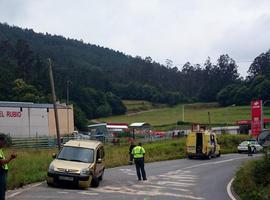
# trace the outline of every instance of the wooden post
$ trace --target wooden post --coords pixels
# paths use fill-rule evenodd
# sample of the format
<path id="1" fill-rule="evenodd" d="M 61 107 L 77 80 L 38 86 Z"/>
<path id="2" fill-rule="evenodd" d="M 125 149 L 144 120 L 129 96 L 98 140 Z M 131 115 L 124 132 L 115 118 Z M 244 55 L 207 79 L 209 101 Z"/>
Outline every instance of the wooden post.
<path id="1" fill-rule="evenodd" d="M 60 151 L 61 146 L 60 133 L 59 123 L 58 112 L 56 100 L 55 88 L 54 83 L 52 68 L 51 60 L 52 59 L 48 58 L 49 72 L 50 80 L 51 90 L 53 102 L 54 111 L 55 119 L 56 128 L 57 138 L 57 142 L 58 148 Z"/>

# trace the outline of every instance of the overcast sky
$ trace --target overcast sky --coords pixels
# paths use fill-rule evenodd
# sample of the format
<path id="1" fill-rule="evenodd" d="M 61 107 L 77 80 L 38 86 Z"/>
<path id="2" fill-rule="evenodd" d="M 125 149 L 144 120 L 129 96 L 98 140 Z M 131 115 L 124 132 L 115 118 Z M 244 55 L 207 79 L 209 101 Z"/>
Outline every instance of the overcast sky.
<path id="1" fill-rule="evenodd" d="M 209 55 L 214 63 L 219 55 L 227 53 L 237 62 L 241 75 L 245 76 L 250 63 L 257 55 L 270 49 L 270 0 L 0 0 L 0 21 L 25 28 L 31 28 L 38 32 L 47 32 L 53 34 L 59 34 L 69 38 L 82 39 L 86 42 L 115 49 L 134 56 L 139 55 L 143 57 L 150 56 L 155 60 L 164 64 L 166 59 L 171 59 L 175 65 L 180 67 L 187 62 L 203 64 Z"/>

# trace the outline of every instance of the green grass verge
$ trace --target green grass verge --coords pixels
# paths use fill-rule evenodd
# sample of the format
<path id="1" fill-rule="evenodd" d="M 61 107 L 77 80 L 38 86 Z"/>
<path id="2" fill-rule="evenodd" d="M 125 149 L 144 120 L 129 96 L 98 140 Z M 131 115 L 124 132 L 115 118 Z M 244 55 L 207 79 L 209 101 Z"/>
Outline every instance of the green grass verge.
<path id="1" fill-rule="evenodd" d="M 239 196 L 242 200 L 269 200 L 270 198 L 270 158 L 268 159 L 264 159 L 247 162 L 244 166 L 242 166 L 236 175 L 235 181 L 233 183 L 233 187 L 235 191 Z"/>
<path id="2" fill-rule="evenodd" d="M 19 155 L 15 161 L 9 164 L 10 168 L 8 180 L 8 188 L 11 189 L 22 186 L 27 184 L 44 180 L 46 177 L 46 175 L 49 164 L 52 160 L 52 154 L 57 152 L 57 149 L 45 150 L 19 150 L 7 149 L 6 152 L 7 155 L 14 151 Z M 161 141 L 149 143 L 144 144 L 146 152 L 146 162 L 150 162 L 166 160 L 179 159 L 185 157 L 185 146 L 186 138 L 180 138 L 178 139 Z M 105 145 L 106 153 L 106 167 L 108 168 L 120 166 L 128 164 L 128 147 L 129 149 L 128 143 L 124 145 L 117 146 Z M 222 153 L 231 153 L 236 152 L 236 147 L 240 142 L 249 136 L 237 135 L 233 136 L 229 135 L 220 135 L 219 139 L 222 149 Z"/>

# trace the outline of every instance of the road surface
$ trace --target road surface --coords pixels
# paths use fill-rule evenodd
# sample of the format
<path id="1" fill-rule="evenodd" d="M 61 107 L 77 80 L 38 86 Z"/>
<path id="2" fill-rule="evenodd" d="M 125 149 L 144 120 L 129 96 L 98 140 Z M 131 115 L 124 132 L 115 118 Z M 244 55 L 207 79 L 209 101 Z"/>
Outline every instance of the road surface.
<path id="1" fill-rule="evenodd" d="M 215 159 L 209 160 L 192 160 L 184 159 L 169 161 L 158 162 L 146 164 L 146 170 L 148 178 L 148 182 L 138 182 L 136 178 L 134 166 L 125 166 L 106 170 L 103 181 L 101 183 L 99 188 L 89 188 L 89 190 L 70 189 L 56 188 L 48 187 L 45 182 L 28 186 L 29 187 L 7 192 L 7 200 L 46 200 L 50 199 L 59 200 L 87 200 L 91 199 L 98 200 L 171 200 L 179 199 L 194 200 L 228 200 L 229 198 L 226 190 L 226 186 L 242 163 L 248 160 L 259 156 L 248 157 L 246 154 L 227 154 Z"/>

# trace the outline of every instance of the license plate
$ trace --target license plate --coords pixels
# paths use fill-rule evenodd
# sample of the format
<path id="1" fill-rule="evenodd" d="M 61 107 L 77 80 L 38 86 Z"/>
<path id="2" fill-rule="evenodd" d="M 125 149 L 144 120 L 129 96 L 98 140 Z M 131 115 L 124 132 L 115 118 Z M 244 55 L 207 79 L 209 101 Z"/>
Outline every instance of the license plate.
<path id="1" fill-rule="evenodd" d="M 69 181 L 73 181 L 75 179 L 73 177 L 61 176 L 59 176 L 59 180 Z"/>

